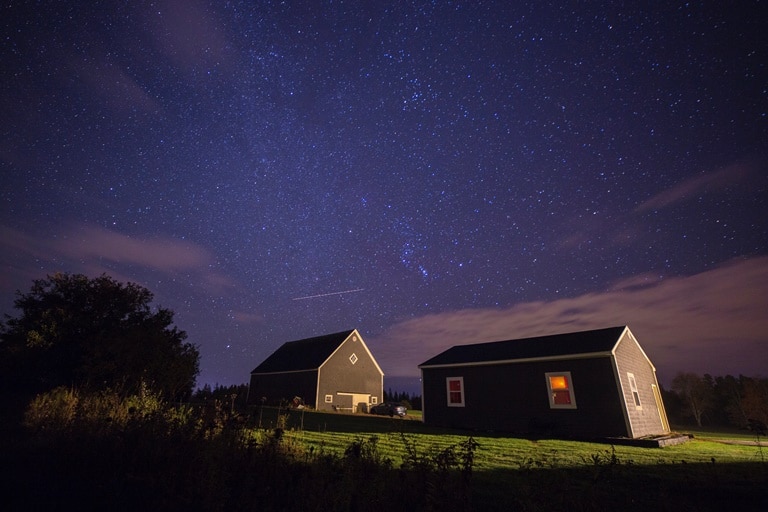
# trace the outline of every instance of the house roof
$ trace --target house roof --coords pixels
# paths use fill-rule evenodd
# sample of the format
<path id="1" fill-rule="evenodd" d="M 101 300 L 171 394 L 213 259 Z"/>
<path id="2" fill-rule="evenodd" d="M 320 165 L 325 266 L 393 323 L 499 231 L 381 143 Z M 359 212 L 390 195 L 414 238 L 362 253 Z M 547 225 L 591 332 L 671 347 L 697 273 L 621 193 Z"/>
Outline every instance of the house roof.
<path id="1" fill-rule="evenodd" d="M 608 328 L 511 340 L 455 346 L 422 363 L 419 367 L 445 366 L 469 364 L 489 363 L 530 359 L 547 359 L 598 353 L 610 354 L 627 326 L 617 326 Z"/>
<path id="2" fill-rule="evenodd" d="M 353 329 L 336 333 L 298 340 L 285 343 L 254 369 L 251 373 L 268 373 L 294 371 L 311 370 L 319 368 L 348 337 L 355 331 Z"/>

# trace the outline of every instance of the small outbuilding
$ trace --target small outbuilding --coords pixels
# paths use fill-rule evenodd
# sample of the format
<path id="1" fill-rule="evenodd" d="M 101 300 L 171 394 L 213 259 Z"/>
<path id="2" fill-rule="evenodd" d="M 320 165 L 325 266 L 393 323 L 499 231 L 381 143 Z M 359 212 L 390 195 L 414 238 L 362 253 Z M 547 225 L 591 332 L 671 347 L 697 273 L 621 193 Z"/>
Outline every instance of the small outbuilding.
<path id="1" fill-rule="evenodd" d="M 383 398 L 383 372 L 358 332 L 354 329 L 285 343 L 251 372 L 248 400 L 250 404 L 264 403 L 275 405 L 297 401 L 320 410 L 332 410 L 356 412 L 367 412 L 369 405 L 378 404 Z"/>
<path id="2" fill-rule="evenodd" d="M 454 346 L 419 365 L 422 381 L 423 419 L 427 425 L 572 438 L 622 437 L 633 438 L 666 434 L 670 431 L 657 379 L 655 368 L 627 326 L 504 341 Z"/>

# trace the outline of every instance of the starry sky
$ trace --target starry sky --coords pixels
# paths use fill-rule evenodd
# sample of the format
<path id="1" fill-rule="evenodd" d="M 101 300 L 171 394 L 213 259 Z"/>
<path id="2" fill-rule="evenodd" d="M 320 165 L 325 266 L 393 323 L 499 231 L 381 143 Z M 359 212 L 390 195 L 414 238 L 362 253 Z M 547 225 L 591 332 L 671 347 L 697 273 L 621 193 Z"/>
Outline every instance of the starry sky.
<path id="1" fill-rule="evenodd" d="M 633 2 L 323 1 L 308 2 L 165 0 L 148 2 L 10 1 L 0 7 L 0 171 L 0 309 L 11 314 L 15 290 L 28 291 L 33 280 L 58 271 L 110 276 L 147 286 L 201 351 L 200 385 L 247 383 L 250 371 L 285 341 L 357 328 L 386 374 L 385 385 L 406 386 L 418 376 L 418 365 L 449 346 L 628 324 L 667 383 L 679 372 L 768 375 L 768 54 L 764 2 L 746 1 L 727 7 L 718 2 Z"/>

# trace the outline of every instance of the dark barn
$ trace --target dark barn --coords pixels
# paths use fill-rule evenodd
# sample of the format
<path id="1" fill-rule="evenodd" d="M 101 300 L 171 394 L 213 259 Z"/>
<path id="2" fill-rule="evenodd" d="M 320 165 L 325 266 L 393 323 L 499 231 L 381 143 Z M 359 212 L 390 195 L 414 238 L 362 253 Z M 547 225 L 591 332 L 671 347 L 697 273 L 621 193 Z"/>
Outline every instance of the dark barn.
<path id="1" fill-rule="evenodd" d="M 333 410 L 359 412 L 367 412 L 368 406 L 378 403 L 383 399 L 383 372 L 356 329 L 347 331 L 294 341 L 285 343 L 251 372 L 248 400 L 250 404 L 264 403 L 270 405 L 286 404 L 297 398 L 306 405 L 322 410 Z"/>
<path id="2" fill-rule="evenodd" d="M 637 438 L 668 433 L 669 427 L 656 376 L 655 368 L 627 326 L 506 341 L 455 346 L 419 365 L 422 377 L 423 417 L 425 424 L 469 429 L 576 438 L 617 437 Z"/>

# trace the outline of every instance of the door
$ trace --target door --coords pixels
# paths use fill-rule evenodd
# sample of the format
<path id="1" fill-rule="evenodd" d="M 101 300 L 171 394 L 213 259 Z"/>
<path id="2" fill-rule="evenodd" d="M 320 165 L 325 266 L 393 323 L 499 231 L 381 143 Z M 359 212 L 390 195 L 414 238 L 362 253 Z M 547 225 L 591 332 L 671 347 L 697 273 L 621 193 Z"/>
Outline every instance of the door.
<path id="1" fill-rule="evenodd" d="M 664 430 L 664 432 L 670 432 L 670 427 L 668 421 L 660 392 L 658 388 L 655 384 L 652 384 L 652 388 L 657 407 L 659 414 L 662 427 Z"/>

